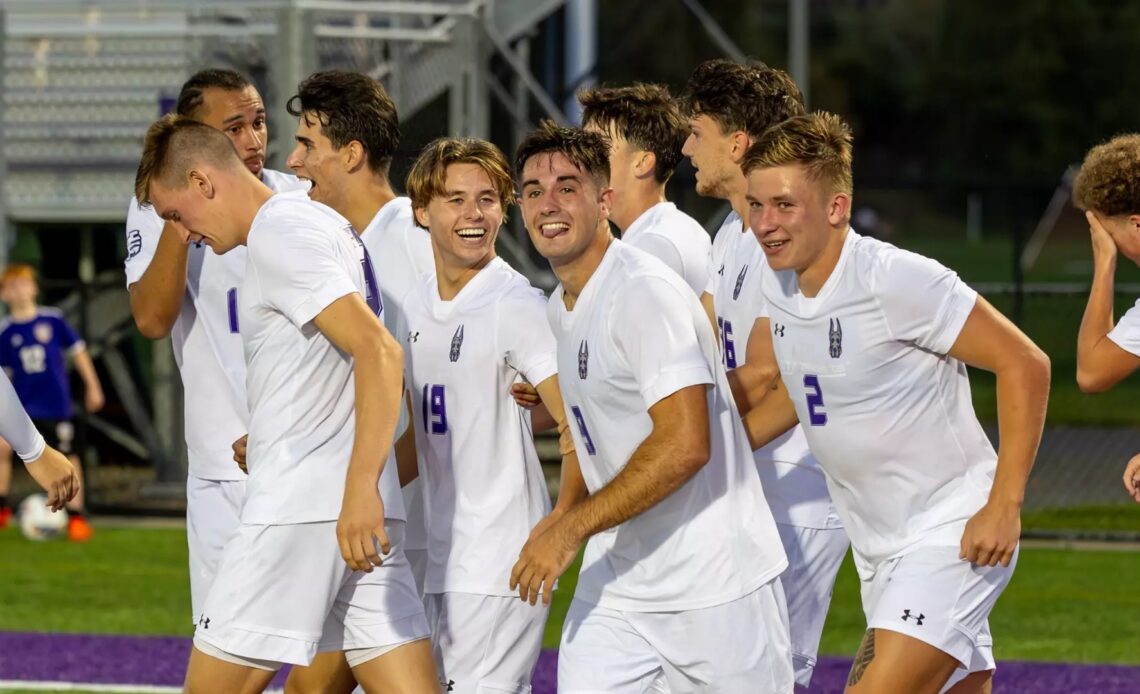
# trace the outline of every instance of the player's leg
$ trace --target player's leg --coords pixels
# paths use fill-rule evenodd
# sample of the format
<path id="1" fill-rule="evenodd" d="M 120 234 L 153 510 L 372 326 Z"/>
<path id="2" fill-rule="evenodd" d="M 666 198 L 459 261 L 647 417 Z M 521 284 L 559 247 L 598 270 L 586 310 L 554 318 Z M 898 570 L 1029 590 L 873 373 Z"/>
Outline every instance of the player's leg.
<path id="1" fill-rule="evenodd" d="M 993 671 L 972 672 L 957 683 L 944 690 L 946 694 L 992 694 L 992 685 Z"/>
<path id="2" fill-rule="evenodd" d="M 549 608 L 541 605 L 533 606 L 514 597 L 481 595 L 451 592 L 426 596 L 428 617 L 432 630 L 433 649 L 443 683 L 450 686 L 454 694 L 474 694 L 485 691 L 520 694 L 528 692 L 540 652 Z"/>
<path id="3" fill-rule="evenodd" d="M 205 601 L 218 570 L 226 544 L 240 525 L 240 514 L 245 482 L 240 480 L 208 480 L 190 475 L 187 479 L 186 523 L 191 597 L 192 623 L 198 623 L 204 609 Z"/>
<path id="4" fill-rule="evenodd" d="M 573 599 L 563 624 L 557 674 L 559 694 L 641 694 L 669 691 L 663 687 L 661 658 L 646 639 L 630 622 L 631 615 Z"/>
<path id="5" fill-rule="evenodd" d="M 196 643 L 191 653 L 184 690 L 185 694 L 213 694 L 217 692 L 231 692 L 235 694 L 258 694 L 264 691 L 271 682 L 280 663 L 259 663 L 230 656 L 205 644 L 201 651 Z"/>
<path id="6" fill-rule="evenodd" d="M 808 528 L 777 523 L 777 528 L 789 562 L 788 568 L 781 578 L 787 601 L 792 654 L 796 685 L 805 689 L 809 686 L 817 658 L 819 644 L 830 602 L 837 573 L 848 550 L 849 542 L 844 530 Z"/>
<path id="7" fill-rule="evenodd" d="M 285 694 L 350 694 L 357 686 L 356 680 L 343 652 L 337 651 L 319 652 L 308 667 L 297 666 L 292 668 L 286 680 Z"/>
<path id="8" fill-rule="evenodd" d="M 1012 575 L 1016 560 L 1008 567 L 977 566 L 959 559 L 957 546 L 923 547 L 876 567 L 874 579 L 863 584 L 864 609 L 868 620 L 868 631 L 851 672 L 848 690 L 854 694 L 869 692 L 944 692 L 960 686 L 959 693 L 983 691 L 990 674 L 995 668 L 987 617 Z"/>
<path id="9" fill-rule="evenodd" d="M 409 694 L 434 693 L 443 691 L 432 658 L 429 638 L 424 637 L 389 649 L 352 649 L 346 653 L 353 675 L 359 682 L 366 694 Z"/>
<path id="10" fill-rule="evenodd" d="M 785 598 L 779 577 L 744 596 L 730 602 L 706 608 L 670 613 L 654 613 L 634 616 L 633 623 L 661 655 L 665 677 L 669 691 L 698 691 L 710 694 L 733 694 L 744 691 L 777 694 L 791 694 L 795 687 Z"/>
<path id="11" fill-rule="evenodd" d="M 6 440 L 0 438 L 0 529 L 6 527 L 10 520 L 12 515 L 11 501 L 10 499 L 12 468 L 12 458 L 13 452 L 11 447 Z"/>

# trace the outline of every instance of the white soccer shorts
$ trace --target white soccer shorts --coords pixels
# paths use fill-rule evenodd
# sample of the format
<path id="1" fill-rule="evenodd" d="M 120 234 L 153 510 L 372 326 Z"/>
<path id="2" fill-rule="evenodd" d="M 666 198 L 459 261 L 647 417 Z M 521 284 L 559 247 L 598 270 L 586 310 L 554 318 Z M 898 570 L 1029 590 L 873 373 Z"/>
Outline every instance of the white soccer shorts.
<path id="1" fill-rule="evenodd" d="M 957 659 L 961 665 L 946 687 L 951 686 L 971 672 L 994 670 L 993 643 L 987 619 L 1000 595 L 1011 579 L 1017 559 L 1017 552 L 1009 567 L 986 567 L 974 565 L 959 558 L 959 546 L 920 547 L 903 556 L 885 561 L 878 566 L 872 579 L 862 582 L 861 593 L 868 628 L 894 631 L 927 643 Z"/>
<path id="2" fill-rule="evenodd" d="M 425 595 L 428 621 L 432 629 L 433 650 L 442 681 L 451 687 L 446 691 L 456 694 L 529 694 L 536 664 L 539 656 L 549 609 L 540 603 L 534 606 L 515 597 L 493 596 L 450 592 Z"/>
<path id="3" fill-rule="evenodd" d="M 403 521 L 385 523 L 392 551 L 369 573 L 351 571 L 341 556 L 335 532 L 336 521 L 287 525 L 241 525 L 228 544 L 193 638 L 242 658 L 308 666 L 317 652 L 377 648 L 399 645 L 429 637 L 428 624 L 402 548 Z"/>
<path id="4" fill-rule="evenodd" d="M 763 692 L 767 694 L 791 694 L 794 684 L 786 606 L 781 583 L 777 578 L 742 598 L 709 608 L 667 613 L 644 613 L 617 611 L 573 599 L 563 628 L 558 667 L 558 690 L 560 694 L 645 694 L 652 691 L 673 694 L 739 694 L 743 692 Z"/>
<path id="5" fill-rule="evenodd" d="M 225 545 L 240 525 L 240 515 L 245 486 L 245 480 L 208 480 L 190 475 L 187 479 L 186 523 L 191 593 L 192 623 L 196 624 L 200 619 L 207 597 L 220 563 Z"/>

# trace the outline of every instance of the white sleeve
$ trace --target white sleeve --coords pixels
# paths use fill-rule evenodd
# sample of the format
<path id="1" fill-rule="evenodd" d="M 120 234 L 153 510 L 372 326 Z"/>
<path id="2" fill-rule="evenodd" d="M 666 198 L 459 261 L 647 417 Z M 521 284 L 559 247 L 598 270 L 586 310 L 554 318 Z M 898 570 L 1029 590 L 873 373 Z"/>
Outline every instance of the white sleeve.
<path id="1" fill-rule="evenodd" d="M 0 378 L 0 436 L 7 440 L 18 456 L 26 463 L 32 463 L 42 455 L 45 449 L 45 441 L 42 435 L 38 432 L 21 404 L 15 391 L 8 378 Z"/>
<path id="2" fill-rule="evenodd" d="M 406 239 L 408 246 L 408 254 L 412 261 L 417 277 L 429 273 L 435 272 L 434 257 L 430 238 L 430 234 L 427 230 L 417 227 L 412 227 Z"/>
<path id="3" fill-rule="evenodd" d="M 557 345 L 546 314 L 546 300 L 538 290 L 533 290 L 533 295 L 505 303 L 499 307 L 502 319 L 498 321 L 500 330 L 499 341 L 508 365 L 520 372 L 531 385 L 538 385 L 557 373 Z"/>
<path id="4" fill-rule="evenodd" d="M 684 264 L 682 256 L 679 250 L 671 240 L 661 234 L 649 233 L 644 233 L 630 245 L 653 256 L 661 261 L 678 275 L 684 278 Z"/>
<path id="5" fill-rule="evenodd" d="M 265 303 L 283 314 L 297 327 L 301 328 L 337 299 L 352 293 L 361 293 L 348 270 L 338 258 L 336 239 L 327 229 L 320 228 L 317 222 L 309 223 L 295 217 L 277 225 L 271 231 L 249 240 L 248 257 L 256 272 Z"/>
<path id="6" fill-rule="evenodd" d="M 687 296 L 663 278 L 647 276 L 627 284 L 627 289 L 616 305 L 610 323 L 616 345 L 632 370 L 647 409 L 677 391 L 693 385 L 714 383 L 712 371 L 699 342 L 698 329 L 690 302 L 695 298 L 691 295 Z M 701 310 L 701 321 L 705 320 Z"/>
<path id="7" fill-rule="evenodd" d="M 159 240 L 165 224 L 152 207 L 148 206 L 140 209 L 136 198 L 132 197 L 127 213 L 126 226 L 126 253 L 125 263 L 126 283 L 128 288 L 142 277 L 154 257 Z"/>
<path id="8" fill-rule="evenodd" d="M 1135 355 L 1140 356 L 1140 299 L 1119 319 L 1116 325 L 1108 334 L 1108 338 L 1123 349 Z"/>
<path id="9" fill-rule="evenodd" d="M 884 250 L 875 258 L 871 276 L 872 287 L 884 316 L 892 338 L 913 343 L 920 347 L 939 354 L 947 354 L 957 339 L 977 300 L 977 292 L 962 282 L 956 273 L 934 260 L 900 249 L 890 248 Z"/>

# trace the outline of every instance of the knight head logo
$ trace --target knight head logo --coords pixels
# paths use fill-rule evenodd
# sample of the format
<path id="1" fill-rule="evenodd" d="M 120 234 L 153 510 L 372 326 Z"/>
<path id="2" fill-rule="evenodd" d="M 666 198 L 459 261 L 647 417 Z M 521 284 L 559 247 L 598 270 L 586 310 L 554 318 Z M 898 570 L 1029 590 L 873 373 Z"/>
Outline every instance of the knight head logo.
<path id="1" fill-rule="evenodd" d="M 457 362 L 459 358 L 463 341 L 464 333 L 464 325 L 461 324 L 457 329 L 453 336 L 450 347 L 449 358 L 451 362 Z"/>
<path id="2" fill-rule="evenodd" d="M 829 353 L 832 358 L 839 358 L 842 353 L 842 330 L 839 318 L 830 319 L 829 330 Z"/>
<path id="3" fill-rule="evenodd" d="M 733 301 L 737 300 L 741 291 L 748 269 L 748 265 L 744 265 L 737 277 L 733 293 Z"/>
<path id="4" fill-rule="evenodd" d="M 583 340 L 580 345 L 578 357 L 578 375 L 581 380 L 585 380 L 588 375 L 588 357 L 589 355 L 587 342 Z"/>

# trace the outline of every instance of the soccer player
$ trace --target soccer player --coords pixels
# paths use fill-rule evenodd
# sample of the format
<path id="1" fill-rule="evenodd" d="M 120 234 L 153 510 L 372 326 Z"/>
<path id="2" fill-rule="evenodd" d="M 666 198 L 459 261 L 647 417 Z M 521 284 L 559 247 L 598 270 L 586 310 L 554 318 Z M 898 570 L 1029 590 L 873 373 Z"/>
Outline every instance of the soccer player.
<path id="1" fill-rule="evenodd" d="M 588 540 L 575 594 L 565 622 L 559 656 L 559 691 L 565 694 L 587 692 L 704 691 L 789 693 L 793 687 L 786 614 L 779 574 L 787 565 L 719 359 L 714 334 L 692 290 L 659 260 L 612 237 L 607 222 L 613 195 L 608 186 L 608 145 L 603 135 L 545 123 L 521 143 L 516 161 L 524 220 L 536 249 L 549 260 L 561 283 L 549 301 L 548 315 L 556 337 L 560 386 L 589 496 L 528 540 L 511 575 L 511 583 L 527 601 L 548 600 L 550 588 Z"/>
<path id="2" fill-rule="evenodd" d="M 25 462 L 38 455 L 44 444 L 67 455 L 76 473 L 76 493 L 69 498 L 67 508 L 70 514 L 68 536 L 71 541 L 81 542 L 90 539 L 92 530 L 85 517 L 81 470 L 78 457 L 72 449 L 73 432 L 71 395 L 67 371 L 67 358 L 71 358 L 84 383 L 85 391 L 85 407 L 88 412 L 98 412 L 104 404 L 103 391 L 85 344 L 59 310 L 36 305 L 38 287 L 33 269 L 29 265 L 15 264 L 9 266 L 0 278 L 0 297 L 8 307 L 9 316 L 0 323 L 0 363 L 12 382 L 5 387 L 15 391 L 22 406 L 40 434 L 35 451 L 30 448 L 26 435 L 15 448 Z M 8 500 L 12 472 L 11 459 L 14 443 L 0 438 L 0 529 L 6 525 L 12 515 Z"/>
<path id="3" fill-rule="evenodd" d="M 527 414 L 516 406 L 507 389 L 520 377 L 536 385 L 546 406 L 566 432 L 556 369 L 556 344 L 546 318 L 546 301 L 542 293 L 495 254 L 495 238 L 516 195 L 508 162 L 495 146 L 483 140 L 442 138 L 427 145 L 408 174 L 407 188 L 418 222 L 430 231 L 436 271 L 420 280 L 406 301 L 405 351 L 408 381 L 416 405 L 413 419 L 418 465 L 400 477 L 422 476 L 429 546 L 425 601 L 442 681 L 455 693 L 529 692 L 549 609 L 518 601 L 508 584 L 513 561 L 538 523 L 549 525 L 586 493 L 579 473 L 561 490 L 558 509 L 550 517 L 550 501 Z M 563 465 L 569 474 L 579 469 L 568 432 Z"/>
<path id="4" fill-rule="evenodd" d="M 1113 327 L 1114 277 L 1118 253 L 1140 265 L 1140 135 L 1130 134 L 1116 137 L 1091 149 L 1074 179 L 1072 195 L 1075 206 L 1084 211 L 1089 224 L 1094 261 L 1092 287 L 1079 332 L 1077 348 L 1077 382 L 1083 392 L 1101 392 L 1109 389 L 1140 368 L 1140 300 Z"/>
<path id="5" fill-rule="evenodd" d="M 350 223 L 331 209 L 295 195 L 277 196 L 243 165 L 228 139 L 215 129 L 182 117 L 160 119 L 147 133 L 135 191 L 141 203 L 151 201 L 161 217 L 221 255 L 241 244 L 248 247 L 240 304 L 249 398 L 248 478 L 240 525 L 228 542 L 196 632 L 187 675 L 187 692 L 261 691 L 283 663 L 307 665 L 319 651 L 342 651 L 366 692 L 430 692 L 438 690 L 427 637 L 428 627 L 402 547 L 403 511 L 396 470 L 386 464 L 402 404 L 402 350 L 380 320 L 381 300 L 368 254 Z"/>
<path id="6" fill-rule="evenodd" d="M 45 439 L 24 409 L 10 381 L 6 378 L 0 378 L 0 435 L 20 457 L 34 481 L 48 494 L 48 506 L 53 511 L 59 511 L 80 492 L 80 482 L 76 467 L 63 453 L 45 443 Z"/>
<path id="7" fill-rule="evenodd" d="M 762 134 L 742 163 L 748 179 L 749 225 L 761 244 L 769 264 L 760 282 L 773 328 L 769 334 L 782 379 L 744 419 L 754 445 L 761 445 L 801 421 L 813 454 L 818 458 L 854 550 L 868 627 L 848 680 L 848 693 L 987 692 L 995 663 L 987 616 L 1012 575 L 1016 561 L 1025 484 L 1040 441 L 1050 381 L 1049 357 L 953 272 L 933 261 L 850 230 L 852 139 L 848 127 L 836 115 L 817 114 L 789 119 Z M 1001 450 L 996 455 L 973 411 L 966 364 L 996 373 Z"/>
<path id="8" fill-rule="evenodd" d="M 740 220 L 747 214 L 746 179 L 739 165 L 747 149 L 769 126 L 804 112 L 799 87 L 781 70 L 714 59 L 699 66 L 687 85 L 684 101 L 692 129 L 684 148 L 698 170 L 697 189 L 701 194 L 728 200 L 734 208 L 716 236 L 718 261 L 702 297 L 702 304 L 711 309 L 721 342 L 722 361 L 739 411 L 744 414 L 761 399 L 779 373 L 767 339 L 771 328 L 758 284 L 765 262 L 762 248 Z M 836 576 L 850 544 L 829 496 L 823 473 L 809 449 L 803 431 L 797 427 L 754 454 L 756 465 L 790 565 L 782 580 L 787 599 L 793 657 L 798 687 L 809 687 Z"/>
<path id="9" fill-rule="evenodd" d="M 711 245 L 709 235 L 701 225 L 666 199 L 665 187 L 681 158 L 681 150 L 688 133 L 688 128 L 667 88 L 661 85 L 638 84 L 630 87 L 590 89 L 579 93 L 578 99 L 583 108 L 582 117 L 583 127 L 607 135 L 611 144 L 609 163 L 613 202 L 610 218 L 620 231 L 622 240 L 657 257 L 682 277 L 699 297 L 707 284 Z"/>
<path id="10" fill-rule="evenodd" d="M 127 213 L 127 256 L 125 266 L 132 313 L 141 333 L 152 340 L 170 335 L 184 390 L 185 437 L 189 467 L 187 483 L 187 531 L 193 623 L 197 623 L 226 541 L 238 525 L 246 475 L 232 461 L 231 443 L 248 430 L 245 368 L 239 314 L 239 291 L 245 271 L 245 247 L 238 247 L 224 257 L 211 253 L 199 243 L 189 243 L 182 227 L 164 222 L 152 209 L 132 200 Z M 281 192 L 305 186 L 293 176 L 264 168 L 267 135 L 264 102 L 255 87 L 235 71 L 211 69 L 194 74 L 183 86 L 177 101 L 176 112 L 222 131 L 231 141 L 246 168 L 274 191 Z"/>

